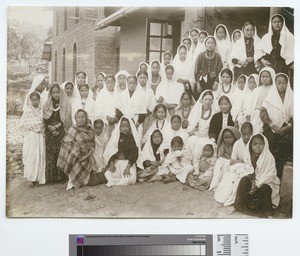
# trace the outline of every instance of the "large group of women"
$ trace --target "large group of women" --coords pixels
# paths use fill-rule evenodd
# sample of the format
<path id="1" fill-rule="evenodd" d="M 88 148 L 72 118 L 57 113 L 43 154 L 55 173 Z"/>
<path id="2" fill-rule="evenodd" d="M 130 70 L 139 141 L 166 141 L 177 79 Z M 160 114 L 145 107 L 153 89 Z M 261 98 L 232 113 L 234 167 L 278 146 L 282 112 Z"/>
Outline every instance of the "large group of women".
<path id="1" fill-rule="evenodd" d="M 191 29 L 188 37 L 183 38 L 174 59 L 171 52 L 164 52 L 161 61 L 155 60 L 150 63 L 143 62 L 138 65 L 136 74 L 130 74 L 123 69 L 114 75 L 101 72 L 95 75 L 94 85 L 90 82 L 85 71 L 77 71 L 75 81 L 66 81 L 61 84 L 53 83 L 47 91 L 45 87 L 45 78 L 42 74 L 34 77 L 32 86 L 25 99 L 23 113 L 20 125 L 25 132 L 23 148 L 24 175 L 33 185 L 67 181 L 67 190 L 84 186 L 105 183 L 109 187 L 119 185 L 131 185 L 137 182 L 171 182 L 178 181 L 199 190 L 214 190 L 214 200 L 223 205 L 234 205 L 235 209 L 244 213 L 261 217 L 270 216 L 279 203 L 280 180 L 285 161 L 292 160 L 293 146 L 293 91 L 289 80 L 293 70 L 293 52 L 294 36 L 286 27 L 284 17 L 277 14 L 271 17 L 268 33 L 260 39 L 257 35 L 255 25 L 251 22 L 246 22 L 241 30 L 236 29 L 230 37 L 225 25 L 221 24 L 216 27 L 213 36 L 196 28 Z"/>

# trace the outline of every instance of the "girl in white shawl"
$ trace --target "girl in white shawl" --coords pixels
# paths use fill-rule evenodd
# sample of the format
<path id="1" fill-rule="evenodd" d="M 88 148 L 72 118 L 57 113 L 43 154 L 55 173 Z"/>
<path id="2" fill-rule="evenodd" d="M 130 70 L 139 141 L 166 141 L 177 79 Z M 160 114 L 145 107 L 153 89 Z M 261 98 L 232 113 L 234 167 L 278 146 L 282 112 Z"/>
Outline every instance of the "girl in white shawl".
<path id="1" fill-rule="evenodd" d="M 100 72 L 96 74 L 95 77 L 94 87 L 92 88 L 93 94 L 93 99 L 96 100 L 97 95 L 101 89 L 105 86 L 104 83 L 106 75 L 104 72 Z"/>
<path id="2" fill-rule="evenodd" d="M 137 163 L 138 157 L 140 153 L 140 142 L 138 133 L 136 128 L 131 118 L 122 117 L 116 126 L 116 127 L 112 133 L 103 155 L 106 166 L 107 164 L 107 169 L 105 173 L 105 176 L 108 181 L 106 185 L 109 187 L 117 185 L 133 185 L 136 181 L 136 171 L 137 165 L 141 168 L 143 167 Z"/>
<path id="3" fill-rule="evenodd" d="M 275 83 L 275 72 L 272 68 L 268 67 L 265 67 L 260 71 L 259 76 L 259 84 L 257 88 L 253 90 L 253 93 L 251 98 L 250 107 L 250 120 L 253 125 L 254 129 L 254 133 L 262 132 L 263 126 L 263 124 L 260 117 L 260 112 L 262 104 L 262 103 L 268 94 L 270 89 L 272 88 L 274 83 Z"/>
<path id="4" fill-rule="evenodd" d="M 104 130 L 104 131 L 107 135 L 109 138 L 111 133 L 114 128 L 114 125 L 119 121 L 116 117 L 116 108 L 114 102 L 115 77 L 112 75 L 107 75 L 105 79 L 105 87 L 101 90 L 97 96 L 95 104 L 95 111 L 94 113 L 95 119 L 102 119 L 105 125 Z"/>
<path id="5" fill-rule="evenodd" d="M 157 60 L 155 60 L 151 62 L 150 66 L 150 70 L 151 72 L 149 74 L 149 81 L 151 85 L 152 91 L 153 89 L 154 94 L 156 94 L 156 91 L 158 86 L 161 82 L 163 78 L 161 74 L 161 72 L 163 72 L 161 68 L 161 63 Z"/>
<path id="6" fill-rule="evenodd" d="M 95 102 L 93 98 L 93 93 L 88 84 L 81 84 L 83 85 L 79 85 L 80 101 L 78 108 L 76 111 L 76 113 L 78 109 L 82 109 L 86 111 L 87 112 L 90 119 L 91 120 L 93 120 L 95 108 Z"/>
<path id="7" fill-rule="evenodd" d="M 276 165 L 278 176 L 281 178 L 283 167 L 286 161 L 293 159 L 293 129 L 294 107 L 294 94 L 290 86 L 290 83 L 287 75 L 282 73 L 278 73 L 275 78 L 275 84 L 269 91 L 267 96 L 263 102 L 260 114 L 261 119 L 264 124 L 264 134 L 267 138 L 270 146 L 270 150 L 274 156 L 276 161 Z"/>
<path id="8" fill-rule="evenodd" d="M 20 123 L 20 127 L 24 133 L 23 148 L 23 152 L 24 176 L 27 180 L 31 181 L 31 187 L 37 183 L 41 184 L 45 184 L 45 149 L 44 126 L 43 113 L 40 92 L 34 91 L 28 94 L 24 103 L 24 111 L 21 118 Z"/>
<path id="9" fill-rule="evenodd" d="M 205 39 L 209 36 L 208 35 L 207 31 L 203 30 L 202 29 L 199 33 L 198 38 L 198 42 L 197 46 L 195 50 L 195 60 L 196 58 L 200 53 L 205 51 L 206 49 L 205 45 L 204 44 Z"/>
<path id="10" fill-rule="evenodd" d="M 231 35 L 231 38 L 232 48 L 238 40 L 242 37 L 242 31 L 239 29 L 235 29 Z"/>
<path id="11" fill-rule="evenodd" d="M 165 138 L 165 142 L 169 145 L 170 145 L 172 139 L 177 136 L 181 137 L 184 143 L 185 146 L 189 137 L 189 136 L 186 130 L 182 128 L 182 120 L 180 116 L 179 115 L 175 115 L 171 117 L 171 121 L 170 129 L 166 134 Z"/>
<path id="12" fill-rule="evenodd" d="M 257 73 L 256 67 L 257 65 L 254 61 L 254 54 L 257 47 L 260 41 L 259 37 L 257 35 L 257 30 L 255 25 L 251 22 L 246 22 L 242 28 L 243 36 L 238 40 L 236 42 L 233 46 L 232 51 L 230 57 L 230 61 L 234 67 L 233 71 L 234 71 L 234 81 L 242 74 L 249 76 L 250 74 Z"/>
<path id="13" fill-rule="evenodd" d="M 215 29 L 214 33 L 214 37 L 215 37 L 219 52 L 221 56 L 223 64 L 223 67 L 229 67 L 229 62 L 228 58 L 231 51 L 231 43 L 230 36 L 228 30 L 226 26 L 222 24 L 219 24 Z"/>
<path id="14" fill-rule="evenodd" d="M 79 101 L 81 100 L 79 96 L 81 95 L 77 95 L 74 90 L 74 84 L 70 81 L 66 81 L 61 84 L 61 89 L 65 91 L 68 97 L 69 101 L 71 105 L 72 111 L 72 123 L 75 124 L 76 124 L 75 115 L 77 111 L 80 107 L 81 102 Z"/>
<path id="15" fill-rule="evenodd" d="M 87 84 L 88 82 L 88 77 L 86 72 L 82 71 L 77 71 L 79 72 L 76 72 L 74 80 L 74 91 L 75 95 L 73 95 L 77 98 L 80 98 L 79 87 L 80 85 Z"/>
<path id="16" fill-rule="evenodd" d="M 161 65 L 162 70 L 164 70 L 167 65 L 172 64 L 173 56 L 171 52 L 169 51 L 167 51 L 162 54 Z M 165 75 L 163 72 L 162 76 L 163 74 L 163 79 L 165 79 Z"/>
<path id="17" fill-rule="evenodd" d="M 127 79 L 130 75 L 127 71 L 123 70 L 120 70 L 115 76 L 115 81 L 116 81 L 115 85 L 114 94 L 114 104 L 117 110 L 118 108 L 122 113 L 125 112 L 125 111 L 127 107 L 129 97 L 128 96 L 128 92 Z"/>
<path id="18" fill-rule="evenodd" d="M 259 82 L 259 78 L 258 74 L 251 74 L 248 78 L 246 84 L 246 85 L 243 91 L 243 97 L 241 115 L 243 116 L 242 120 L 243 120 L 242 122 L 246 121 L 250 121 L 251 97 L 252 99 L 253 90 L 258 87 Z"/>
<path id="19" fill-rule="evenodd" d="M 254 134 L 251 138 L 246 147 L 246 151 L 244 159 L 244 163 L 251 165 L 253 169 L 253 173 L 242 178 L 238 187 L 234 204 L 236 210 L 249 215 L 261 217 L 265 217 L 272 216 L 272 208 L 276 208 L 279 204 L 280 198 L 279 193 L 280 185 L 280 181 L 276 174 L 275 160 L 269 149 L 268 140 L 261 134 Z"/>
<path id="20" fill-rule="evenodd" d="M 144 170 L 138 173 L 138 180 L 141 182 L 146 181 L 146 180 L 150 182 L 152 177 L 157 173 L 158 169 L 158 168 L 163 162 L 166 156 L 169 151 L 168 146 L 165 142 L 164 138 L 160 130 L 159 129 L 155 129 L 151 132 L 149 132 L 149 136 L 147 140 L 139 157 L 141 165 L 142 164 L 143 164 Z"/>
<path id="21" fill-rule="evenodd" d="M 260 60 L 264 67 L 272 67 L 275 71 L 277 73 L 281 72 L 286 73 L 288 72 L 289 68 L 293 68 L 294 56 L 294 36 L 288 29 L 285 23 L 285 20 L 283 16 L 279 14 L 276 14 L 271 17 L 269 24 L 268 33 L 262 37 L 260 42 L 255 51 L 254 59 L 256 61 Z"/>
<path id="22" fill-rule="evenodd" d="M 197 52 L 196 51 L 198 44 L 199 43 L 198 38 L 200 31 L 198 28 L 192 28 L 189 33 L 189 37 L 191 38 L 192 45 L 191 43 L 191 53 L 192 53 L 191 57 L 191 61 L 193 61 L 194 63 L 196 56 Z"/>
<path id="23" fill-rule="evenodd" d="M 191 38 L 187 37 L 183 37 L 185 38 L 182 38 L 181 43 L 182 44 L 186 46 L 188 51 L 187 54 L 187 59 L 188 61 L 192 61 L 192 49 L 191 51 L 192 42 Z M 174 64 L 174 62 L 179 60 L 179 57 L 177 53 L 176 54 L 174 57 L 173 62 Z"/>
<path id="24" fill-rule="evenodd" d="M 214 95 L 216 100 L 218 100 L 221 96 L 225 95 L 229 98 L 232 103 L 233 101 L 233 96 L 235 89 L 234 85 L 233 84 L 233 71 L 228 68 L 223 68 L 219 74 L 219 83 L 217 87 L 215 88 L 214 89 Z"/>
<path id="25" fill-rule="evenodd" d="M 177 56 L 179 56 L 179 58 L 174 59 L 173 65 L 174 69 L 174 72 L 176 75 L 177 82 L 182 83 L 184 86 L 185 90 L 189 90 L 191 94 L 194 89 L 195 80 L 194 79 L 194 66 L 193 62 L 189 61 L 187 54 L 188 54 L 188 50 L 186 46 L 182 44 L 177 48 Z"/>
<path id="26" fill-rule="evenodd" d="M 165 69 L 166 77 L 167 79 L 162 81 L 157 88 L 157 90 L 155 95 L 158 103 L 165 103 L 171 116 L 174 114 L 174 109 L 180 104 L 180 100 L 181 96 L 184 91 L 184 88 L 182 84 L 177 82 L 175 77 L 177 76 L 174 73 L 174 68 L 172 65 L 168 65 Z"/>

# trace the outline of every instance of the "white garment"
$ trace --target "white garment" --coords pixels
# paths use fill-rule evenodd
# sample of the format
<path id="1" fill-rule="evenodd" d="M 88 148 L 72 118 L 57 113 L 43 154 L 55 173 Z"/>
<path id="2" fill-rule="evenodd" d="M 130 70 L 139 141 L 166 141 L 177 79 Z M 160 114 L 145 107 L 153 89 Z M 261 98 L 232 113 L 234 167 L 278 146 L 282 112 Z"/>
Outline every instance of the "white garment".
<path id="1" fill-rule="evenodd" d="M 269 117 L 273 124 L 277 126 L 278 127 L 282 127 L 283 123 L 288 123 L 291 118 L 293 118 L 294 114 L 294 94 L 290 86 L 290 84 L 288 76 L 282 73 L 278 73 L 275 78 L 275 81 L 277 76 L 281 75 L 285 76 L 288 82 L 283 103 L 282 101 L 276 86 L 275 84 L 269 91 L 267 96 L 263 102 L 262 105 L 267 111 Z"/>
<path id="2" fill-rule="evenodd" d="M 105 149 L 109 139 L 107 135 L 103 132 L 99 135 L 95 134 L 95 149 L 93 153 L 93 157 L 95 162 L 96 171 L 99 172 L 103 171 L 102 170 L 105 166 L 103 155 Z"/>
<path id="3" fill-rule="evenodd" d="M 280 32 L 280 36 L 279 43 L 281 46 L 281 51 L 280 53 L 281 57 L 285 59 L 285 61 L 286 65 L 287 65 L 291 64 L 294 60 L 294 35 L 290 32 L 286 26 L 284 17 L 280 14 L 276 14 L 271 17 L 269 24 L 268 33 L 263 36 L 255 51 L 254 59 L 256 61 L 267 54 L 270 54 L 273 48 L 272 45 L 272 37 L 273 33 L 272 24 L 272 20 L 274 16 L 281 16 L 283 20 L 283 26 Z"/>
<path id="4" fill-rule="evenodd" d="M 223 120 L 222 124 L 222 128 L 226 127 L 228 122 L 228 115 L 230 114 L 226 113 L 223 113 L 222 116 L 223 116 L 222 120 Z"/>
<path id="5" fill-rule="evenodd" d="M 214 36 L 218 47 L 219 52 L 221 56 L 224 67 L 227 67 L 229 62 L 228 58 L 230 54 L 231 50 L 231 42 L 229 33 L 227 28 L 224 24 L 220 24 L 218 25 L 217 25 L 214 32 Z M 219 27 L 223 27 L 225 30 L 225 39 L 221 40 L 220 41 L 217 37 L 217 30 Z"/>

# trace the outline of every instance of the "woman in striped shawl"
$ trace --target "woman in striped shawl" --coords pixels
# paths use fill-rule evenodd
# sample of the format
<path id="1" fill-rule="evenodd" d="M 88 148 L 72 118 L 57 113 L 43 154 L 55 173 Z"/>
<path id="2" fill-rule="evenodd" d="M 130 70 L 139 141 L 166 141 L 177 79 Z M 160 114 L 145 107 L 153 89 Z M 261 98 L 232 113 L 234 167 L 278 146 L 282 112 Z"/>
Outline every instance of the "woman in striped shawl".
<path id="1" fill-rule="evenodd" d="M 62 142 L 61 150 L 60 151 L 57 165 L 64 173 L 68 175 L 69 181 L 67 187 L 67 191 L 74 187 L 78 188 L 81 186 L 85 186 L 89 181 L 91 172 L 94 168 L 94 163 L 92 157 L 93 152 L 95 147 L 94 136 L 94 132 L 91 126 L 88 125 L 88 120 L 89 120 L 87 112 L 81 109 L 76 112 L 75 118 L 77 123 L 71 127 L 66 134 Z"/>

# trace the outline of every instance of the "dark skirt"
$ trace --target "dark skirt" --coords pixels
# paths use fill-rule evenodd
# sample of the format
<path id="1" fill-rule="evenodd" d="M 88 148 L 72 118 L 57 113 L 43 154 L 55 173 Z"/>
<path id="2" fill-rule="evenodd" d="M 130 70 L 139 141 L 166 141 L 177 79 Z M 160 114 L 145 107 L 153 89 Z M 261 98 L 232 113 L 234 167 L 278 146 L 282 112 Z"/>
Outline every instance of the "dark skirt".
<path id="1" fill-rule="evenodd" d="M 291 129 L 285 134 L 281 136 L 273 132 L 269 127 L 265 126 L 264 127 L 264 131 L 263 133 L 268 140 L 269 144 L 269 148 L 275 159 L 276 164 L 277 176 L 281 179 L 284 166 L 287 160 L 288 161 L 293 161 L 293 129 Z"/>
<path id="2" fill-rule="evenodd" d="M 241 179 L 238 187 L 237 192 L 236 198 L 234 204 L 234 208 L 238 211 L 248 215 L 260 217 L 267 217 L 272 210 L 272 203 L 271 198 L 272 190 L 270 186 L 266 184 L 264 184 L 256 191 L 255 195 L 249 195 L 252 185 L 252 181 L 254 177 L 254 173 L 246 176 Z"/>

